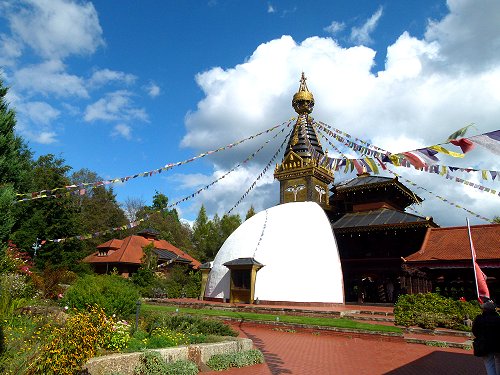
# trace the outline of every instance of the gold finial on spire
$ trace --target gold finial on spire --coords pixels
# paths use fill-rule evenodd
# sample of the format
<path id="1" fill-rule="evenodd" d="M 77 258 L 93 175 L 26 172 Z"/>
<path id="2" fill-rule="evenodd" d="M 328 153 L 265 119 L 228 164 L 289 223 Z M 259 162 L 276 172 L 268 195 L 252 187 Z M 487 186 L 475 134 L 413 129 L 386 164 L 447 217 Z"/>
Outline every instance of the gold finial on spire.
<path id="1" fill-rule="evenodd" d="M 303 71 L 301 76 L 299 89 L 297 93 L 293 96 L 292 105 L 296 112 L 300 115 L 304 114 L 308 114 L 312 112 L 314 105 L 314 99 L 313 95 L 309 90 L 306 83 L 307 77 L 306 79 L 305 75 Z"/>

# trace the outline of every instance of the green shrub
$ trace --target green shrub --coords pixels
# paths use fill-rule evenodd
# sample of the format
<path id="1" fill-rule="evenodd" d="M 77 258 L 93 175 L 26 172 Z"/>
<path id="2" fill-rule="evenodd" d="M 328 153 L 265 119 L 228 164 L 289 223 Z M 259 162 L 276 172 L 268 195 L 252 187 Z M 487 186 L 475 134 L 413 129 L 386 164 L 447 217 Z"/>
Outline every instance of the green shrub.
<path id="1" fill-rule="evenodd" d="M 213 370 L 220 371 L 225 370 L 231 367 L 235 367 L 239 368 L 265 362 L 262 354 L 259 350 L 255 349 L 250 350 L 235 353 L 221 354 L 214 355 L 207 361 L 207 365 Z"/>
<path id="2" fill-rule="evenodd" d="M 185 360 L 181 360 L 175 362 L 169 363 L 166 365 L 167 369 L 166 374 L 169 375 L 195 375 L 199 373 L 198 368 L 195 363 Z"/>
<path id="3" fill-rule="evenodd" d="M 167 275 L 163 275 L 161 276 L 155 275 L 152 281 L 151 281 L 146 284 L 142 281 L 149 278 L 147 274 L 134 276 L 137 280 L 137 283 L 143 287 L 141 290 L 142 295 L 146 297 L 157 298 L 163 297 L 174 298 L 181 298 L 185 297 L 190 298 L 198 298 L 201 290 L 201 273 L 194 271 L 186 271 L 186 268 L 181 266 L 174 266 Z"/>
<path id="4" fill-rule="evenodd" d="M 166 363 L 162 357 L 158 352 L 151 351 L 147 351 L 140 356 L 139 363 L 134 370 L 134 375 L 164 375 L 167 371 L 167 367 Z"/>
<path id="5" fill-rule="evenodd" d="M 134 371 L 134 375 L 193 375 L 198 374 L 198 368 L 193 362 L 182 360 L 170 363 L 166 363 L 160 354 L 160 353 L 153 351 L 147 351 L 142 354 L 140 358 L 140 363 L 136 367 Z"/>
<path id="6" fill-rule="evenodd" d="M 444 297 L 434 293 L 425 293 L 423 294 L 403 295 L 399 297 L 394 309 L 395 320 L 395 324 L 408 327 L 411 326 L 417 326 L 428 329 L 434 329 L 438 327 L 461 330 L 470 330 L 470 328 L 464 325 L 464 319 L 469 318 L 473 320 L 480 312 L 479 305 L 475 302 L 464 302 Z"/>
<path id="7" fill-rule="evenodd" d="M 147 332 L 151 333 L 154 329 L 163 327 L 188 334 L 215 335 L 222 336 L 237 336 L 237 332 L 233 330 L 227 325 L 217 320 L 203 318 L 195 316 L 175 314 L 169 315 L 157 312 L 152 312 L 145 315 L 144 327 Z"/>
<path id="8" fill-rule="evenodd" d="M 2 356 L 6 349 L 5 344 L 5 338 L 3 326 L 3 322 L 0 322 L 0 356 Z"/>
<path id="9" fill-rule="evenodd" d="M 135 313 L 137 300 L 139 299 L 139 294 L 135 286 L 129 281 L 117 275 L 85 275 L 77 280 L 67 291 L 61 301 L 63 305 L 83 311 L 90 305 L 95 305 L 99 306 L 109 315 L 115 314 L 121 317 L 125 317 Z"/>

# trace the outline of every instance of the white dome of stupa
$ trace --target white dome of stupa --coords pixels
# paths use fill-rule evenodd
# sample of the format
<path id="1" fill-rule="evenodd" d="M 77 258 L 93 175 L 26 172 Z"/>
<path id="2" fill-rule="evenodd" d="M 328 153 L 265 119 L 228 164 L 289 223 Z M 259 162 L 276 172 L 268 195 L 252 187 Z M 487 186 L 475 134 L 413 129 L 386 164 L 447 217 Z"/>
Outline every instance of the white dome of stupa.
<path id="1" fill-rule="evenodd" d="M 244 222 L 225 242 L 215 257 L 206 286 L 205 297 L 230 300 L 230 270 L 223 264 L 239 258 L 252 258 L 265 266 L 257 272 L 256 278 L 254 299 L 263 301 L 335 303 L 344 303 L 342 270 L 337 245 L 328 219 L 322 208 L 315 202 L 294 202 L 276 206 L 260 212 Z"/>

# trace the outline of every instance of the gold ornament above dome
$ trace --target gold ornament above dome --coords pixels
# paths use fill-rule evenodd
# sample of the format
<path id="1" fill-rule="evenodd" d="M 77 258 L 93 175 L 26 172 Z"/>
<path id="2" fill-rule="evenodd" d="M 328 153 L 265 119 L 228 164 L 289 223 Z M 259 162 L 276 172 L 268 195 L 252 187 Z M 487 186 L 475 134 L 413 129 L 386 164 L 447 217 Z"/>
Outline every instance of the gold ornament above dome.
<path id="1" fill-rule="evenodd" d="M 309 114 L 313 111 L 314 103 L 314 98 L 312 93 L 308 89 L 306 82 L 306 78 L 303 71 L 302 74 L 298 92 L 293 95 L 292 105 L 295 111 L 300 115 Z"/>

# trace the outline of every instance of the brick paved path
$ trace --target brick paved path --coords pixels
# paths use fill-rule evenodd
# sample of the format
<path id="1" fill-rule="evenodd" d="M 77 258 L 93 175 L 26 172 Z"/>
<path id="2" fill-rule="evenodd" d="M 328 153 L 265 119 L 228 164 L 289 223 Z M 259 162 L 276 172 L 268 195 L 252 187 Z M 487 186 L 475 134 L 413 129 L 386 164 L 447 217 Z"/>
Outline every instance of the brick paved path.
<path id="1" fill-rule="evenodd" d="M 240 369 L 233 369 L 222 372 L 209 372 L 205 374 L 268 375 L 290 374 L 307 375 L 339 374 L 374 375 L 380 374 L 401 375 L 462 375 L 486 374 L 481 359 L 474 357 L 471 352 L 458 349 L 431 347 L 423 345 L 400 342 L 381 341 L 377 338 L 351 338 L 347 336 L 329 335 L 322 333 L 276 331 L 273 326 L 244 325 L 240 326 L 235 324 L 234 328 L 240 331 L 240 336 L 252 339 L 256 347 L 262 351 L 267 363 Z"/>

